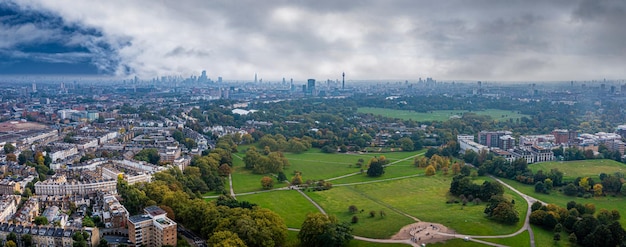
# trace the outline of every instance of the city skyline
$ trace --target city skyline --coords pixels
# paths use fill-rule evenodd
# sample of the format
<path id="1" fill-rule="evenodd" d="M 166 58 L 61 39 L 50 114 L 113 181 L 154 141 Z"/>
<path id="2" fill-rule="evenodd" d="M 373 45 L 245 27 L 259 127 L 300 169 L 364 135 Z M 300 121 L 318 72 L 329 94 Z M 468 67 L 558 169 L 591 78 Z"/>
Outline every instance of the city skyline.
<path id="1" fill-rule="evenodd" d="M 265 81 L 278 81 L 282 78 L 311 78 L 337 80 L 345 70 L 349 80 L 413 80 L 430 77 L 442 80 L 523 81 L 616 80 L 626 79 L 622 68 L 626 58 L 626 46 L 622 41 L 626 34 L 619 24 L 626 22 L 626 3 L 619 1 L 516 1 L 504 3 L 497 1 L 449 1 L 442 3 L 422 1 L 364 1 L 356 3 L 340 3 L 325 1 L 314 3 L 281 1 L 269 3 L 184 1 L 176 4 L 134 1 L 79 2 L 78 1 L 10 1 L 0 4 L 1 19 L 0 74 L 53 74 L 155 77 L 198 75 L 205 68 L 210 79 L 238 80 L 250 78 L 255 74 Z"/>

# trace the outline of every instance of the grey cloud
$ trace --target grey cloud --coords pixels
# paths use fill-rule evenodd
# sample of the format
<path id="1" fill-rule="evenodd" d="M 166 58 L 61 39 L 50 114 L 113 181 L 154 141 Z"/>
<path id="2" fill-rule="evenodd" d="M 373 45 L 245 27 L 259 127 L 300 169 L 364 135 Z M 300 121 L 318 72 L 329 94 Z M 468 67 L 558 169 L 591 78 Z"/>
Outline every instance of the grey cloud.
<path id="1" fill-rule="evenodd" d="M 105 71 L 114 70 L 121 75 L 131 72 L 145 77 L 168 74 L 197 74 L 202 68 L 226 78 L 240 79 L 251 78 L 256 72 L 271 80 L 286 77 L 302 78 L 315 77 L 335 79 L 343 70 L 355 79 L 391 78 L 411 79 L 430 76 L 443 79 L 518 80 L 591 79 L 595 77 L 623 78 L 626 30 L 622 26 L 626 21 L 624 1 L 571 1 L 567 0 L 547 1 L 452 0 L 445 1 L 391 0 L 336 1 L 332 0 L 310 1 L 261 1 L 191 0 L 158 2 L 111 0 L 89 4 L 67 0 L 25 0 L 18 3 L 27 7 L 59 14 L 65 21 L 103 30 L 102 42 L 110 43 L 114 53 L 89 46 L 89 50 L 96 55 L 92 62 Z M 74 42 L 97 42 L 89 38 L 77 37 Z M 594 69 L 602 73 L 594 75 Z"/>

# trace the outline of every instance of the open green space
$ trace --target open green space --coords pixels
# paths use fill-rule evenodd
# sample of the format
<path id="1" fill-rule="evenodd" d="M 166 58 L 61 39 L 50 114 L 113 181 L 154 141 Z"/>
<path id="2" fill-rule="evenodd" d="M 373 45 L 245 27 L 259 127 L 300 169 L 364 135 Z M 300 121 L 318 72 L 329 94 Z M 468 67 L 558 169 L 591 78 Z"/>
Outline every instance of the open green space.
<path id="1" fill-rule="evenodd" d="M 527 167 L 535 173 L 539 170 L 543 170 L 544 174 L 555 168 L 564 173 L 564 180 L 574 180 L 578 177 L 583 177 L 587 176 L 592 178 L 596 181 L 599 181 L 599 174 L 601 173 L 612 174 L 616 172 L 626 172 L 626 165 L 610 159 L 600 159 L 596 160 L 592 159 L 592 160 L 562 161 L 541 162 L 540 163 L 531 164 Z"/>
<path id="2" fill-rule="evenodd" d="M 353 216 L 357 216 L 359 220 L 357 224 L 352 224 L 355 235 L 373 238 L 388 238 L 397 233 L 403 226 L 416 222 L 405 216 L 393 211 L 382 205 L 364 196 L 360 193 L 348 187 L 337 187 L 330 190 L 318 192 L 308 192 L 307 194 L 314 200 L 321 205 L 328 214 L 335 215 L 341 221 L 350 222 Z M 349 205 L 355 205 L 360 212 L 352 215 L 348 210 Z M 369 211 L 376 211 L 375 217 L 369 217 Z M 378 214 L 381 210 L 385 212 L 386 216 L 382 217 Z"/>
<path id="3" fill-rule="evenodd" d="M 379 183 L 367 184 L 353 186 L 354 190 L 366 195 L 372 200 L 381 201 L 399 210 L 424 221 L 440 223 L 463 234 L 474 235 L 500 235 L 513 233 L 523 226 L 523 220 L 514 225 L 501 224 L 486 218 L 483 213 L 486 201 L 476 206 L 469 202 L 465 207 L 460 204 L 446 204 L 448 197 L 448 191 L 452 176 L 437 175 L 429 177 L 420 177 Z M 525 219 L 527 204 L 520 196 L 506 189 L 505 197 L 515 200 L 515 206 L 520 215 L 520 219 Z M 483 180 L 478 180 L 474 183 L 482 184 Z"/>
<path id="4" fill-rule="evenodd" d="M 237 199 L 255 203 L 264 208 L 267 208 L 279 214 L 283 218 L 288 228 L 300 228 L 308 213 L 319 212 L 317 208 L 296 191 L 292 190 L 286 190 L 282 191 L 275 191 L 268 193 L 263 193 L 237 196 Z"/>
<path id="5" fill-rule="evenodd" d="M 367 176 L 365 169 L 363 173 L 352 176 L 347 177 L 338 179 L 331 181 L 335 185 L 341 184 L 345 184 L 361 182 L 376 182 L 385 179 L 397 178 L 409 176 L 424 175 L 424 169 L 420 169 L 413 166 L 411 160 L 411 164 L 403 164 L 403 162 L 384 168 L 385 172 L 383 176 L 379 177 L 371 177 Z M 354 171 L 356 172 L 360 170 L 356 167 Z"/>
<path id="6" fill-rule="evenodd" d="M 591 203 L 595 204 L 596 208 L 596 212 L 603 208 L 610 210 L 617 209 L 621 215 L 626 215 L 626 198 L 619 196 L 615 197 L 611 196 L 585 198 L 579 197 L 573 197 L 567 196 L 561 192 L 554 190 L 549 194 L 537 193 L 534 190 L 534 186 L 523 184 L 513 180 L 507 179 L 502 179 L 503 181 L 512 186 L 521 192 L 547 203 L 555 204 L 562 207 L 566 207 L 567 202 L 571 201 L 575 201 L 582 204 Z M 619 221 L 621 225 L 626 225 L 626 220 L 623 216 Z"/>
<path id="7" fill-rule="evenodd" d="M 537 226 L 531 225 L 535 236 L 535 240 L 538 246 L 559 247 L 563 247 L 576 246 L 569 242 L 568 238 L 569 234 L 565 231 L 561 232 L 561 240 L 557 242 L 553 240 L 554 236 L 554 232 L 545 229 Z"/>
<path id="8" fill-rule="evenodd" d="M 292 178 L 295 171 L 301 172 L 304 181 L 309 180 L 323 180 L 361 171 L 355 165 L 359 159 L 363 159 L 365 164 L 373 157 L 384 155 L 391 162 L 395 162 L 405 158 L 414 156 L 426 152 L 424 150 L 409 152 L 394 152 L 382 154 L 378 153 L 365 153 L 361 154 L 357 153 L 339 153 L 333 154 L 323 153 L 318 149 L 311 149 L 303 153 L 298 154 L 290 153 L 285 153 L 285 157 L 289 160 L 290 165 L 284 172 L 288 179 Z M 268 175 L 253 174 L 250 170 L 244 169 L 245 165 L 242 159 L 245 155 L 245 148 L 239 148 L 239 152 L 233 156 L 233 186 L 235 193 L 241 193 L 258 191 L 262 191 L 261 182 L 261 178 Z M 395 168 L 389 167 L 389 178 L 393 177 L 404 176 L 418 173 L 416 169 L 412 167 L 413 157 L 393 165 L 399 167 Z M 287 186 L 287 183 L 275 183 L 275 188 Z M 362 169 L 366 170 L 365 165 Z M 350 181 L 346 180 L 341 183 Z"/>
<path id="9" fill-rule="evenodd" d="M 400 110 L 381 108 L 365 107 L 358 108 L 358 113 L 370 113 L 376 115 L 380 115 L 385 117 L 402 119 L 402 120 L 429 121 L 446 121 L 452 116 L 462 116 L 464 113 L 471 112 L 466 110 L 444 110 L 430 111 L 425 113 L 408 110 Z M 479 115 L 487 115 L 496 120 L 501 120 L 516 119 L 527 116 L 529 115 L 520 114 L 516 111 L 492 109 L 481 111 L 471 111 Z"/>

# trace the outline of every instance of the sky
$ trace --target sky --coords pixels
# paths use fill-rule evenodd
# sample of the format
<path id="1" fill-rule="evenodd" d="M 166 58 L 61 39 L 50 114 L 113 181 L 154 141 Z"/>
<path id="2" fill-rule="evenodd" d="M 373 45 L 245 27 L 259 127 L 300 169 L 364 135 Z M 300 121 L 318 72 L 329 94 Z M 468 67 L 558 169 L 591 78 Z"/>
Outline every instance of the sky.
<path id="1" fill-rule="evenodd" d="M 301 80 L 308 78 L 340 80 L 342 72 L 346 72 L 346 80 L 414 80 L 429 77 L 439 80 L 537 81 L 626 79 L 626 1 L 618 0 L 457 0 L 435 1 L 409 0 L 355 0 L 347 1 L 325 0 L 273 0 L 267 1 L 245 0 L 112 0 L 100 1 L 66 0 L 0 0 L 0 74 L 80 74 L 125 77 L 136 76 L 147 79 L 159 76 L 182 76 L 199 75 L 203 69 L 212 80 L 220 76 L 227 80 L 253 80 L 255 72 L 264 81 L 279 81 L 283 78 Z"/>

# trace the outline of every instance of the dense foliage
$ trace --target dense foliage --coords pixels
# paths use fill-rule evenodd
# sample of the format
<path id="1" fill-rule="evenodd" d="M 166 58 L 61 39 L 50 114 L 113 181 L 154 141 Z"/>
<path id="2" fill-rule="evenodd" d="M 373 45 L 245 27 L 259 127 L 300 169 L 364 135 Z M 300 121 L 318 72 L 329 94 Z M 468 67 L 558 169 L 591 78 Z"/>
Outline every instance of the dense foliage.
<path id="1" fill-rule="evenodd" d="M 610 211 L 602 209 L 594 216 L 596 212 L 595 205 L 589 203 L 584 205 L 573 201 L 567 202 L 567 208 L 563 208 L 553 204 L 543 205 L 538 202 L 532 206 L 532 212 L 530 216 L 530 223 L 552 230 L 557 233 L 564 232 L 571 235 L 570 240 L 578 243 L 583 246 L 617 246 L 623 244 L 626 233 L 619 222 L 621 217 L 618 211 L 614 209 Z"/>

